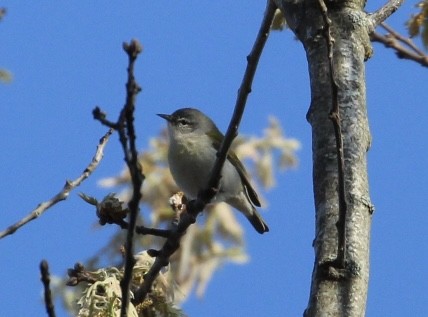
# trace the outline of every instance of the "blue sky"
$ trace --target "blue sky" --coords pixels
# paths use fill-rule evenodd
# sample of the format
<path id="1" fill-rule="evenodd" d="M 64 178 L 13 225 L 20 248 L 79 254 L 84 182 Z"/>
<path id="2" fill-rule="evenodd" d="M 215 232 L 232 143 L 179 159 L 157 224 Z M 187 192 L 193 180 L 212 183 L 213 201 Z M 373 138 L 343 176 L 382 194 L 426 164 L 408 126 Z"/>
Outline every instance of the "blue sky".
<path id="1" fill-rule="evenodd" d="M 92 119 L 91 110 L 98 104 L 114 119 L 123 104 L 126 58 L 121 48 L 122 42 L 137 37 L 145 48 L 137 63 L 136 76 L 144 91 L 138 96 L 138 148 L 145 149 L 149 137 L 155 136 L 164 124 L 155 114 L 168 113 L 182 106 L 195 106 L 210 115 L 222 130 L 226 130 L 249 52 L 263 14 L 265 1 L 220 1 L 133 1 L 112 2 L 96 1 L 1 1 L 9 11 L 0 27 L 0 67 L 9 69 L 15 76 L 11 84 L 1 86 L 0 122 L 3 132 L 0 142 L 1 179 L 0 230 L 21 218 L 40 203 L 58 192 L 66 180 L 76 178 L 91 159 L 98 141 L 106 129 Z M 314 213 L 311 174 L 311 132 L 305 116 L 310 100 L 306 60 L 302 46 L 289 31 L 271 34 L 259 66 L 240 131 L 247 134 L 260 134 L 270 113 L 279 117 L 287 135 L 300 140 L 299 165 L 295 170 L 278 175 L 278 186 L 264 194 L 270 203 L 264 216 L 272 232 L 259 237 L 244 220 L 250 263 L 244 266 L 225 265 L 216 274 L 203 299 L 190 298 L 183 308 L 189 316 L 228 316 L 231 312 L 240 316 L 301 316 L 308 300 L 313 260 Z M 376 44 L 374 57 L 367 62 L 367 100 L 373 142 L 368 157 L 371 196 L 376 208 L 371 235 L 371 272 L 367 316 L 421 316 L 426 312 L 428 274 L 426 269 L 428 237 L 426 230 L 428 223 L 426 208 L 428 170 L 426 166 L 428 125 L 427 91 L 426 86 L 427 70 L 412 62 L 397 59 L 393 52 Z M 67 199 L 16 233 L 0 241 L 2 290 L 0 316 L 44 316 L 38 267 L 40 259 L 47 259 L 54 274 L 61 275 L 77 261 L 83 261 L 95 252 L 116 229 L 107 227 L 94 229 L 94 211 L 76 196 L 81 191 L 101 196 L 108 193 L 97 186 L 97 180 L 119 173 L 123 166 L 123 156 L 116 136 L 112 136 L 98 171 Z M 399 31 L 405 32 L 404 22 L 414 10 L 415 1 L 408 1 L 388 22 Z M 380 2 L 369 2 L 368 10 L 376 9 Z M 67 316 L 58 306 L 58 316 Z"/>

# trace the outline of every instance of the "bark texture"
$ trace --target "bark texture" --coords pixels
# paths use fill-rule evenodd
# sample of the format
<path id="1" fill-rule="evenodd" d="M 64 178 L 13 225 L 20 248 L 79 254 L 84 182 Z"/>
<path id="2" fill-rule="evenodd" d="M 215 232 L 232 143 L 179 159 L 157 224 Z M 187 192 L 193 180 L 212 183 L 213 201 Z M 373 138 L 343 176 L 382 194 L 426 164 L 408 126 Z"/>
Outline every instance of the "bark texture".
<path id="1" fill-rule="evenodd" d="M 338 253 L 338 229 L 336 224 L 339 218 L 338 179 L 338 160 L 335 135 L 332 122 L 329 118 L 333 103 L 332 96 L 332 76 L 329 70 L 328 41 L 324 33 L 326 26 L 321 13 L 319 2 L 315 0 L 305 0 L 296 2 L 276 0 L 276 4 L 283 12 L 290 27 L 304 46 L 307 57 L 311 88 L 311 102 L 307 118 L 312 127 L 313 175 L 316 227 L 314 243 L 315 258 L 309 302 L 304 316 L 364 316 L 366 304 L 369 274 L 369 250 L 372 207 L 369 196 L 366 153 L 370 145 L 370 136 L 366 105 L 365 70 L 364 62 L 371 54 L 369 35 L 371 24 L 363 11 L 364 1 L 335 1 L 325 2 L 331 22 L 331 35 L 334 40 L 333 47 L 333 59 L 334 79 L 337 85 L 340 122 L 342 133 L 344 162 L 345 166 L 344 175 L 347 212 L 345 222 L 346 232 L 345 267 L 339 267 L 336 262 Z"/>

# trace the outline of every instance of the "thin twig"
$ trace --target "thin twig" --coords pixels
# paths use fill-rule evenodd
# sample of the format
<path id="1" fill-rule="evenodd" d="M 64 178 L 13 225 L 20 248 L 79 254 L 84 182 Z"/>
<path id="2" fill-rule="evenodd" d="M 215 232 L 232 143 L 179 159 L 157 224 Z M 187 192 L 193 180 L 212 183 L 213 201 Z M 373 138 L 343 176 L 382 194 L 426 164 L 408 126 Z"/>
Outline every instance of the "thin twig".
<path id="1" fill-rule="evenodd" d="M 114 130 L 118 130 L 118 123 L 112 122 L 106 119 L 106 114 L 97 106 L 96 106 L 92 113 L 94 118 L 95 119 L 99 121 L 104 125 Z"/>
<path id="2" fill-rule="evenodd" d="M 334 128 L 336 142 L 336 146 L 338 170 L 338 188 L 339 210 L 339 218 L 337 223 L 338 235 L 338 247 L 336 263 L 343 268 L 345 267 L 346 246 L 346 222 L 345 224 L 347 209 L 345 175 L 345 164 L 343 148 L 343 137 L 341 127 L 340 111 L 338 97 L 338 86 L 336 80 L 334 62 L 334 40 L 331 34 L 331 21 L 328 16 L 327 8 L 323 0 L 319 0 L 320 9 L 324 22 L 323 34 L 327 43 L 327 48 L 329 64 L 329 69 L 332 98 L 332 106 L 329 117 L 332 121 Z"/>
<path id="3" fill-rule="evenodd" d="M 251 90 L 253 80 L 262 51 L 269 35 L 270 29 L 277 6 L 272 0 L 268 0 L 263 21 L 259 30 L 256 40 L 250 53 L 247 57 L 247 67 L 245 71 L 243 80 L 239 89 L 233 115 L 224 139 L 217 155 L 218 157 L 212 171 L 209 183 L 209 188 L 217 188 L 221 177 L 221 170 L 227 157 L 228 151 L 234 139 L 237 135 L 238 128 L 244 111 L 247 98 Z M 214 191 L 209 199 L 210 201 L 216 193 Z"/>
<path id="4" fill-rule="evenodd" d="M 66 183 L 61 191 L 49 200 L 39 204 L 38 206 L 25 217 L 16 223 L 10 226 L 6 229 L 0 233 L 0 239 L 12 234 L 21 227 L 25 225 L 29 222 L 39 217 L 50 208 L 59 202 L 67 199 L 71 191 L 80 185 L 85 179 L 89 177 L 99 164 L 103 156 L 103 151 L 111 134 L 112 134 L 111 128 L 100 140 L 95 154 L 91 162 L 77 179 L 73 181 L 66 181 Z"/>
<path id="5" fill-rule="evenodd" d="M 171 234 L 171 230 L 166 229 L 148 228 L 144 226 L 136 226 L 135 231 L 136 233 L 144 235 L 153 235 L 159 237 L 168 238 Z"/>
<path id="6" fill-rule="evenodd" d="M 381 23 L 381 27 L 383 27 L 390 35 L 398 40 L 403 43 L 416 53 L 419 55 L 424 55 L 424 52 L 416 46 L 416 45 L 410 38 L 402 36 L 402 35 L 397 32 L 391 27 L 385 23 L 383 23 L 385 22 Z"/>
<path id="7" fill-rule="evenodd" d="M 122 302 L 120 316 L 126 317 L 128 309 L 130 296 L 129 291 L 132 278 L 132 273 L 135 263 L 135 259 L 133 255 L 133 240 L 139 208 L 139 203 L 142 197 L 141 188 L 144 178 L 142 167 L 138 161 L 138 153 L 136 145 L 136 137 L 134 125 L 134 115 L 137 95 L 141 90 L 135 79 L 134 72 L 134 68 L 135 62 L 138 56 L 142 51 L 142 46 L 137 40 L 133 39 L 130 43 L 123 43 L 123 48 L 127 54 L 129 62 L 127 70 L 128 76 L 126 87 L 126 99 L 124 107 L 122 109 L 117 122 L 112 122 L 106 119 L 105 113 L 101 111 L 99 107 L 96 107 L 93 112 L 94 119 L 98 120 L 103 124 L 114 128 L 118 131 L 120 143 L 121 143 L 126 163 L 130 172 L 133 188 L 133 194 L 128 204 L 129 214 L 129 222 L 122 221 L 116 222 L 123 228 L 127 228 L 127 235 L 125 245 L 125 252 L 124 256 L 125 260 L 124 276 L 121 282 Z"/>
<path id="8" fill-rule="evenodd" d="M 394 49 L 398 58 L 402 59 L 406 59 L 414 61 L 420 64 L 421 66 L 428 67 L 428 56 L 420 49 L 416 45 L 412 40 L 401 35 L 395 31 L 390 27 L 383 23 L 382 24 L 383 28 L 388 31 L 388 35 L 381 35 L 380 33 L 374 32 L 371 35 L 371 41 L 376 42 L 382 43 L 386 47 Z M 409 48 L 407 48 L 400 44 L 401 42 Z"/>
<path id="9" fill-rule="evenodd" d="M 134 71 L 134 67 L 137 57 L 142 51 L 142 47 L 136 40 L 132 40 L 130 44 L 124 43 L 123 47 L 127 54 L 129 59 L 128 74 L 128 80 L 126 86 L 127 95 L 125 105 L 120 115 L 118 123 L 118 131 L 125 157 L 126 163 L 130 172 L 133 186 L 133 194 L 131 199 L 128 204 L 130 213 L 129 217 L 127 235 L 125 246 L 125 262 L 124 275 L 121 283 L 122 297 L 121 316 L 126 317 L 129 304 L 129 291 L 132 278 L 132 273 L 135 262 L 133 247 L 133 240 L 139 208 L 139 203 L 142 197 L 141 188 L 144 178 L 142 168 L 138 161 L 138 152 L 136 148 L 136 138 L 134 126 L 134 116 L 136 100 L 136 96 L 141 90 L 135 80 Z"/>
<path id="10" fill-rule="evenodd" d="M 188 203 L 188 211 L 183 213 L 176 230 L 172 231 L 170 236 L 158 253 L 154 263 L 147 274 L 145 275 L 143 284 L 134 293 L 133 303 L 137 304 L 142 302 L 151 288 L 151 286 L 162 268 L 168 264 L 170 256 L 178 249 L 180 240 L 187 228 L 194 222 L 197 215 L 214 196 L 221 177 L 220 173 L 223 165 L 226 159 L 228 150 L 237 132 L 240 121 L 245 108 L 247 97 L 251 90 L 251 86 L 257 67 L 258 62 L 269 34 L 270 26 L 272 22 L 276 6 L 272 1 L 268 0 L 262 22 L 253 47 L 247 59 L 247 66 L 238 94 L 234 112 L 223 142 L 217 155 L 217 159 L 212 171 L 210 179 L 208 183 L 207 189 L 200 192 L 197 199 Z"/>
<path id="11" fill-rule="evenodd" d="M 46 310 L 47 313 L 49 317 L 54 317 L 56 316 L 55 312 L 54 307 L 51 290 L 50 289 L 50 277 L 48 264 L 46 260 L 42 260 L 40 264 L 41 278 L 44 288 L 44 299 Z"/>
<path id="12" fill-rule="evenodd" d="M 373 27 L 373 31 L 376 26 L 377 26 L 383 22 L 391 15 L 401 6 L 404 1 L 405 0 L 390 0 L 389 2 L 382 7 L 373 13 L 369 15 L 370 20 L 371 20 Z"/>

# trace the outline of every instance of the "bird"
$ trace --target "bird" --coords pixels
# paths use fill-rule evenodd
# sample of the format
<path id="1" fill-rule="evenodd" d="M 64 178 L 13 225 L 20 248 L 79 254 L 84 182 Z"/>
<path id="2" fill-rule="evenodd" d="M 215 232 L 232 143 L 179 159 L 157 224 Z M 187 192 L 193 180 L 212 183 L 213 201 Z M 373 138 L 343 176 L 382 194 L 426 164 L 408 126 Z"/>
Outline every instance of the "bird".
<path id="1" fill-rule="evenodd" d="M 181 108 L 170 114 L 156 114 L 167 121 L 169 139 L 168 154 L 169 167 L 174 180 L 187 197 L 191 199 L 196 199 L 199 191 L 206 188 L 211 172 L 216 160 L 218 150 L 223 140 L 224 136 L 210 118 L 202 112 L 194 108 Z M 255 208 L 261 206 L 257 193 L 251 185 L 244 166 L 233 151 L 229 150 L 227 158 L 222 169 L 218 191 L 211 202 L 225 202 L 243 213 L 258 233 L 262 234 L 269 231 L 269 227 Z"/>

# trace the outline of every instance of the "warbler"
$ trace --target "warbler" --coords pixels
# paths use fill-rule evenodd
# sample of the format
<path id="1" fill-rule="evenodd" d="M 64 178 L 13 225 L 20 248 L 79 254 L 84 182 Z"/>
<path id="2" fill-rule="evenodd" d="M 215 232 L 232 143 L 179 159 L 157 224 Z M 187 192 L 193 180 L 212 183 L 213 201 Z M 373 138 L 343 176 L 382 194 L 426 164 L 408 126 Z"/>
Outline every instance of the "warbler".
<path id="1" fill-rule="evenodd" d="M 157 114 L 168 122 L 169 145 L 168 154 L 168 160 L 171 173 L 178 186 L 188 198 L 195 199 L 201 189 L 205 189 L 217 156 L 217 152 L 223 140 L 224 136 L 211 119 L 199 110 L 192 108 L 182 108 L 171 114 Z M 257 194 L 251 185 L 244 166 L 233 151 L 230 149 L 222 170 L 218 191 L 212 202 L 225 202 L 243 213 L 253 226 L 257 232 L 261 234 L 270 230 L 255 207 L 261 207 Z"/>

